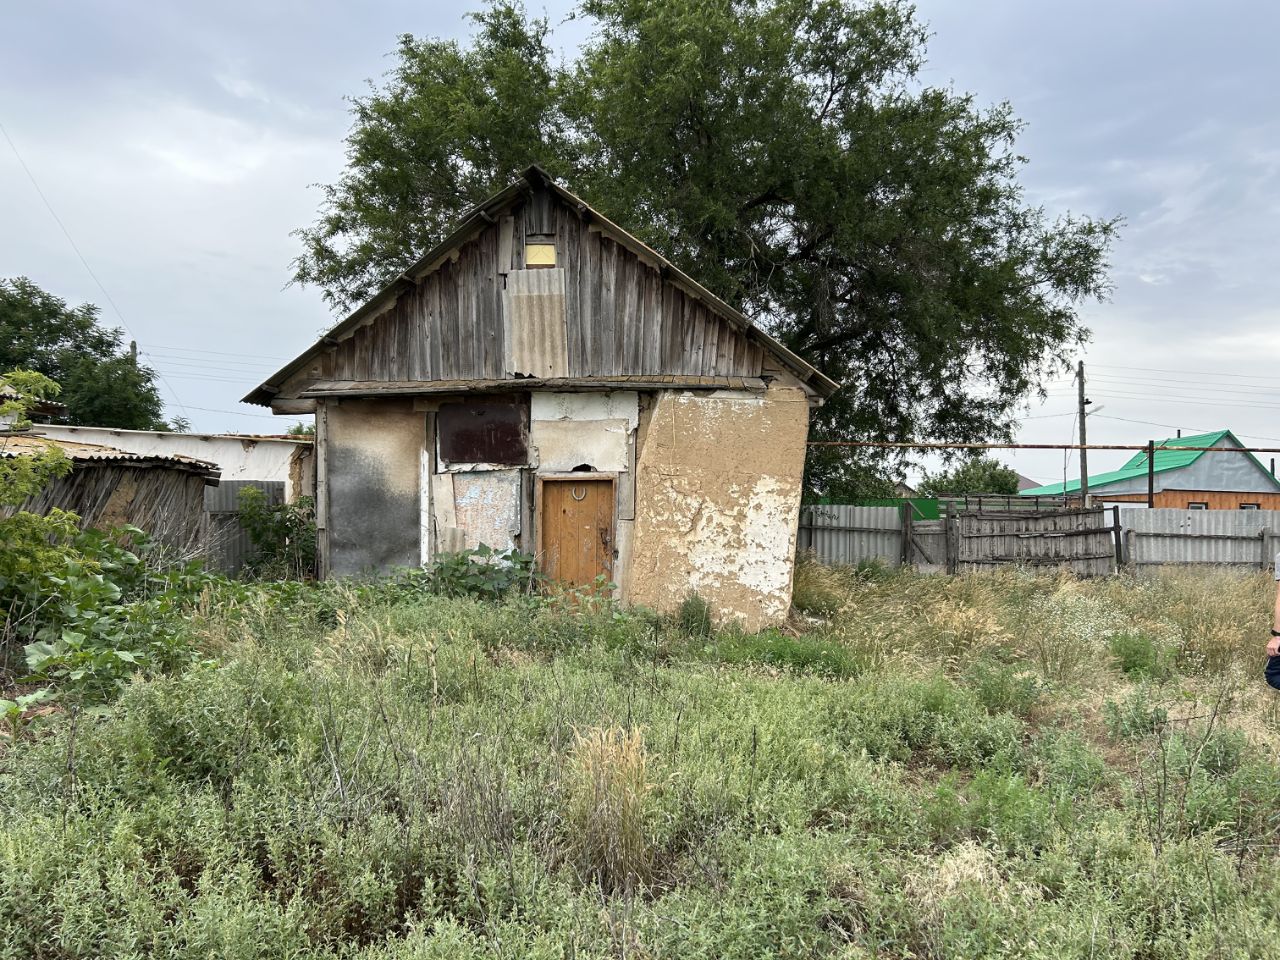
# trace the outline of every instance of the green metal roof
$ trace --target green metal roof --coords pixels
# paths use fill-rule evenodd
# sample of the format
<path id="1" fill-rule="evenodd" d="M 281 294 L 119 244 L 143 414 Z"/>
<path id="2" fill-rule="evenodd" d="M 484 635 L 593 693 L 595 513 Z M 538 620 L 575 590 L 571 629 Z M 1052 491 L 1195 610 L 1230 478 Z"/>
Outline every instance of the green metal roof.
<path id="1" fill-rule="evenodd" d="M 1167 446 L 1189 446 L 1210 447 L 1227 438 L 1236 446 L 1243 446 L 1230 430 L 1225 429 L 1209 433 L 1170 438 L 1156 442 L 1153 473 L 1161 473 L 1188 467 L 1204 455 L 1205 451 L 1165 450 L 1160 448 Z M 1117 482 L 1148 476 L 1147 452 L 1139 452 L 1118 470 L 1088 476 L 1090 491 Z M 1021 496 L 1050 496 L 1077 493 L 1081 485 L 1078 478 L 1064 484 L 1058 483 L 1020 491 Z M 1280 484 L 1252 454 L 1246 454 L 1264 475 L 1280 489 Z"/>

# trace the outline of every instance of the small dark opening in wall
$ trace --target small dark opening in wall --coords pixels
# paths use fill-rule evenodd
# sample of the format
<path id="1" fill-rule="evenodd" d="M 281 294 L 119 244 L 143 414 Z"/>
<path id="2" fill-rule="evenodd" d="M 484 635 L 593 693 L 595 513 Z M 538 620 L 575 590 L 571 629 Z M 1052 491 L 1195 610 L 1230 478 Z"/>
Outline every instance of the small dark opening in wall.
<path id="1" fill-rule="evenodd" d="M 571 472 L 595 472 L 595 468 L 589 464 L 584 463 L 573 467 Z"/>

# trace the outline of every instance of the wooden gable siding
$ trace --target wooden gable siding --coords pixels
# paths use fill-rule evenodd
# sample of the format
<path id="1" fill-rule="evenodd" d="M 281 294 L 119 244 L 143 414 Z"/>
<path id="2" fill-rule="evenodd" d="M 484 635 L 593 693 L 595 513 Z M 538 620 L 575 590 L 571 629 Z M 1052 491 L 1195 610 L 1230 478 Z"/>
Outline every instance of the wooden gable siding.
<path id="1" fill-rule="evenodd" d="M 526 236 L 554 236 L 558 266 L 564 270 L 567 365 L 570 377 L 689 375 L 717 377 L 760 377 L 765 361 L 764 349 L 700 301 L 661 276 L 659 269 L 620 245 L 547 191 L 538 191 L 458 249 L 456 254 L 400 296 L 393 305 L 329 349 L 328 354 L 293 378 L 285 392 L 294 395 L 313 380 L 378 381 L 500 380 L 512 378 L 505 366 L 503 295 L 507 272 L 522 269 Z"/>

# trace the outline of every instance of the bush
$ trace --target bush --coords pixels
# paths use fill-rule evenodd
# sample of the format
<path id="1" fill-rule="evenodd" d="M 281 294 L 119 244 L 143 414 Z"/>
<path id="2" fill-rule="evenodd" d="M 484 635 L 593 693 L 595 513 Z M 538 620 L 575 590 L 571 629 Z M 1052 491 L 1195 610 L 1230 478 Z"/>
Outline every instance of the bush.
<path id="1" fill-rule="evenodd" d="M 695 592 L 690 592 L 683 600 L 677 612 L 676 621 L 680 630 L 687 636 L 693 638 L 709 638 L 713 633 L 714 625 L 710 606 L 707 601 Z"/>
<path id="2" fill-rule="evenodd" d="M 1109 645 L 1110 651 L 1116 664 L 1123 673 L 1133 679 L 1164 680 L 1171 675 L 1173 666 L 1169 657 L 1149 637 L 1133 634 L 1120 634 L 1111 639 Z"/>
<path id="3" fill-rule="evenodd" d="M 1168 724 L 1168 711 L 1162 706 L 1151 702 L 1149 689 L 1144 685 L 1134 688 L 1123 702 L 1109 700 L 1104 704 L 1103 719 L 1110 736 L 1115 739 L 1136 739 L 1158 732 Z"/>
<path id="4" fill-rule="evenodd" d="M 291 503 L 269 504 L 263 490 L 248 485 L 239 493 L 239 520 L 255 549 L 255 554 L 245 566 L 249 572 L 264 579 L 305 579 L 315 575 L 317 535 L 314 512 L 314 499 L 301 496 Z"/>

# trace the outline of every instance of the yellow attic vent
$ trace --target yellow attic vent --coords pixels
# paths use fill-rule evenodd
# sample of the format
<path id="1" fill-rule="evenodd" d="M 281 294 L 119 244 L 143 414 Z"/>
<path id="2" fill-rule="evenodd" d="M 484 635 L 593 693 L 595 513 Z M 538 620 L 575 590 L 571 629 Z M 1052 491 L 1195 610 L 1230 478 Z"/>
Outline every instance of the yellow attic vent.
<path id="1" fill-rule="evenodd" d="M 525 247 L 525 268 L 551 268 L 556 266 L 556 249 L 553 243 L 535 242 L 537 243 L 527 243 Z"/>

